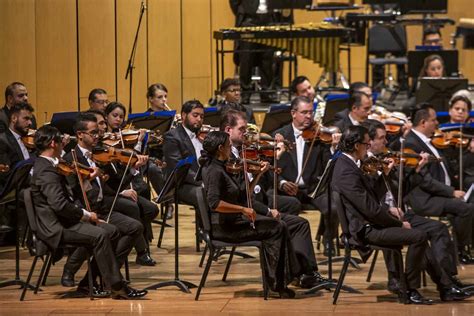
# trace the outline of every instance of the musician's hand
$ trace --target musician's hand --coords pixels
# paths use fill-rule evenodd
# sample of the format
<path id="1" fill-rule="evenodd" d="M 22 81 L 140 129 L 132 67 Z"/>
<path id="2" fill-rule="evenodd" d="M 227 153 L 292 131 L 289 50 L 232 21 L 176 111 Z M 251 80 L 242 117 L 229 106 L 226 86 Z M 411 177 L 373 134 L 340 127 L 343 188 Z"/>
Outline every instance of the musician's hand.
<path id="1" fill-rule="evenodd" d="M 453 194 L 454 198 L 463 198 L 465 194 L 465 192 L 460 190 L 454 190 Z"/>
<path id="2" fill-rule="evenodd" d="M 422 152 L 419 154 L 421 158 L 416 168 L 416 172 L 419 173 L 424 166 L 429 162 L 429 158 L 430 154 L 428 153 Z"/>
<path id="3" fill-rule="evenodd" d="M 97 213 L 93 212 L 90 212 L 90 216 L 89 221 L 92 223 L 99 223 L 100 219 L 98 218 Z"/>
<path id="4" fill-rule="evenodd" d="M 129 190 L 125 190 L 120 193 L 123 197 L 126 197 L 131 199 L 136 202 L 137 202 L 138 198 L 137 192 L 136 191 L 132 189 L 127 189 Z"/>
<path id="5" fill-rule="evenodd" d="M 137 155 L 138 160 L 137 161 L 134 166 L 134 168 L 138 169 L 143 166 L 147 164 L 148 160 L 148 155 Z"/>
<path id="6" fill-rule="evenodd" d="M 395 160 L 392 158 L 385 158 L 384 160 L 387 164 L 388 165 L 384 166 L 383 170 L 385 174 L 386 175 L 388 176 L 390 172 L 393 168 L 395 165 Z"/>
<path id="7" fill-rule="evenodd" d="M 267 161 L 261 161 L 260 164 L 260 173 L 264 173 L 270 169 L 270 163 Z"/>
<path id="8" fill-rule="evenodd" d="M 255 222 L 256 218 L 256 212 L 251 208 L 244 207 L 242 210 L 242 212 L 251 222 Z"/>
<path id="9" fill-rule="evenodd" d="M 412 122 L 406 122 L 402 127 L 402 131 L 404 139 L 406 137 L 412 128 L 413 127 Z"/>
<path id="10" fill-rule="evenodd" d="M 403 213 L 400 208 L 394 207 L 390 207 L 389 210 L 390 214 L 400 220 L 403 220 Z"/>
<path id="11" fill-rule="evenodd" d="M 65 147 L 68 143 L 69 145 L 70 139 L 70 135 L 68 134 L 63 134 L 62 141 L 62 146 Z"/>
<path id="12" fill-rule="evenodd" d="M 279 160 L 284 152 L 286 151 L 286 147 L 284 143 L 282 142 L 278 142 L 276 145 L 276 151 L 277 149 L 276 155 L 276 159 Z"/>
<path id="13" fill-rule="evenodd" d="M 336 133 L 331 134 L 332 138 L 332 141 L 331 145 L 334 150 L 336 149 L 338 144 L 339 144 L 339 143 L 342 135 L 343 134 L 338 132 Z"/>
<path id="14" fill-rule="evenodd" d="M 411 229 L 412 228 L 410 223 L 406 221 L 403 221 L 402 224 L 402 228 L 409 229 Z"/>
<path id="15" fill-rule="evenodd" d="M 278 142 L 282 142 L 284 141 L 284 137 L 279 133 L 276 133 L 274 137 L 275 142 L 280 143 Z"/>
<path id="16" fill-rule="evenodd" d="M 298 190 L 298 185 L 295 183 L 287 181 L 282 186 L 283 191 L 287 194 L 291 196 L 295 196 L 297 194 Z"/>
<path id="17" fill-rule="evenodd" d="M 276 209 L 270 209 L 270 215 L 274 218 L 276 219 L 280 219 L 281 215 L 279 211 Z"/>
<path id="18" fill-rule="evenodd" d="M 146 129 L 139 129 L 138 143 L 139 142 L 143 141 L 143 140 L 145 137 L 145 135 L 147 131 Z"/>
<path id="19" fill-rule="evenodd" d="M 97 167 L 91 167 L 93 170 L 94 171 L 90 174 L 89 179 L 90 180 L 92 180 L 99 176 L 100 176 L 101 172 L 101 170 Z"/>

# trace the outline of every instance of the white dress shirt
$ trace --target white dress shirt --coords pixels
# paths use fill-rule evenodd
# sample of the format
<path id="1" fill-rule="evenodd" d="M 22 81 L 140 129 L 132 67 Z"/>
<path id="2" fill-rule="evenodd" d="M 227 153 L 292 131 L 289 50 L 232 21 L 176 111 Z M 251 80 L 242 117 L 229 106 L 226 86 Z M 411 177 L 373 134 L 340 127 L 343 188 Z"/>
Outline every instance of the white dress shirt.
<path id="1" fill-rule="evenodd" d="M 295 141 L 296 145 L 297 163 L 297 167 L 298 173 L 297 179 L 299 178 L 298 186 L 304 186 L 305 184 L 303 178 L 301 174 L 303 166 L 305 142 L 304 138 L 302 136 L 302 132 L 293 125 L 292 125 L 294 132 Z"/>
<path id="2" fill-rule="evenodd" d="M 187 128 L 183 126 L 193 145 L 195 152 L 196 157 L 197 161 L 200 157 L 201 155 L 201 150 L 203 149 L 201 141 L 197 138 L 196 133 L 193 132 Z"/>
<path id="3" fill-rule="evenodd" d="M 28 159 L 30 158 L 30 154 L 29 154 L 28 150 L 24 144 L 21 139 L 21 136 L 14 131 L 10 129 L 10 130 L 18 144 L 22 152 L 24 160 Z"/>
<path id="4" fill-rule="evenodd" d="M 429 148 L 435 157 L 440 158 L 442 158 L 441 157 L 438 151 L 432 144 L 430 139 L 420 132 L 415 130 L 416 129 L 412 129 L 412 130 Z M 440 163 L 445 175 L 445 184 L 449 186 L 451 186 L 451 181 L 446 167 L 442 160 Z"/>
<path id="5" fill-rule="evenodd" d="M 350 111 L 348 115 L 348 116 L 351 121 L 353 125 L 358 126 L 360 125 L 359 121 L 358 121 L 351 116 Z"/>
<path id="6" fill-rule="evenodd" d="M 268 13 L 268 9 L 267 0 L 260 0 L 259 3 L 259 5 L 256 12 L 258 14 L 264 14 Z"/>

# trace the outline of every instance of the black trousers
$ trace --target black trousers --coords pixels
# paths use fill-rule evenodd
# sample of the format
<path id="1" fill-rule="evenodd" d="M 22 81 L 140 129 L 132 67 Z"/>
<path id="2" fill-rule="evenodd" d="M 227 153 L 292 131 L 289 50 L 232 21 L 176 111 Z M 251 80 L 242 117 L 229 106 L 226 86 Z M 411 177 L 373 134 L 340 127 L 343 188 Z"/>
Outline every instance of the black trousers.
<path id="1" fill-rule="evenodd" d="M 122 280 L 116 258 L 113 249 L 111 240 L 117 240 L 119 233 L 113 225 L 107 224 L 100 224 L 96 226 L 89 223 L 84 223 L 82 222 L 63 230 L 62 239 L 63 243 L 82 243 L 89 244 L 93 247 L 94 261 L 92 267 L 92 272 L 95 276 L 100 272 L 106 284 L 112 286 L 120 283 Z"/>
<path id="2" fill-rule="evenodd" d="M 287 225 L 283 220 L 279 220 L 257 214 L 255 225 L 255 229 L 251 228 L 250 223 L 246 218 L 240 217 L 234 221 L 225 223 L 212 225 L 212 234 L 215 239 L 227 242 L 261 241 L 265 259 L 264 270 L 268 287 L 275 292 L 284 289 L 293 279 L 293 278 L 301 273 L 301 268 L 292 247 L 290 240 L 289 231 Z"/>
<path id="3" fill-rule="evenodd" d="M 441 222 L 413 214 L 410 212 L 405 215 L 405 219 L 411 224 L 412 228 L 426 232 L 430 246 L 426 249 L 424 266 L 433 281 L 438 285 L 442 287 L 450 287 L 452 284 L 450 277 L 457 274 L 454 245 L 452 241 L 447 227 Z M 392 251 L 384 251 L 384 257 L 389 277 L 399 278 L 396 262 Z"/>
<path id="4" fill-rule="evenodd" d="M 143 225 L 138 221 L 118 212 L 112 212 L 110 217 L 109 224 L 105 224 L 106 228 L 113 227 L 116 232 L 117 230 L 117 236 L 111 239 L 114 251 L 114 258 L 116 258 L 119 270 L 121 268 L 133 247 L 138 239 L 143 236 Z M 83 263 L 87 258 L 87 250 L 83 248 L 78 248 L 69 256 L 64 268 L 64 269 L 74 274 L 80 269 Z M 107 214 L 99 216 L 104 220 L 106 220 Z M 101 227 L 103 224 L 99 224 Z"/>
<path id="5" fill-rule="evenodd" d="M 379 229 L 374 227 L 367 227 L 362 234 L 362 237 L 366 243 L 374 245 L 385 246 L 398 246 L 409 245 L 406 257 L 405 271 L 408 289 L 415 289 L 420 287 L 421 282 L 420 278 L 421 268 L 420 264 L 424 258 L 427 245 L 427 234 L 421 230 L 415 229 L 407 229 L 399 227 L 392 227 Z M 398 275 L 402 275 L 403 271 L 397 271 Z"/>
<path id="6" fill-rule="evenodd" d="M 329 212 L 328 201 L 328 197 L 326 193 L 325 193 L 313 199 L 306 194 L 301 194 L 300 199 L 302 203 L 312 205 L 321 212 L 322 218 L 324 225 L 324 230 L 323 237 L 326 242 L 332 241 L 337 237 L 338 231 L 339 219 L 338 221 L 337 211 L 332 203 L 331 208 L 331 212 Z"/>

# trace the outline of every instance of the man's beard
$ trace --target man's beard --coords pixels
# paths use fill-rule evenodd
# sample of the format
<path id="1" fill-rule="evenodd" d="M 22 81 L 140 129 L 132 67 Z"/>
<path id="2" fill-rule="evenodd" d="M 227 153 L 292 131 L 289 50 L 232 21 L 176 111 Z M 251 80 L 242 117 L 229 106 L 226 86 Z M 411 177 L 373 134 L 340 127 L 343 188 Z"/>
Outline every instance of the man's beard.
<path id="1" fill-rule="evenodd" d="M 202 128 L 200 127 L 202 126 L 196 127 L 190 124 L 188 120 L 185 119 L 184 122 L 183 121 L 185 127 L 191 131 L 195 133 L 200 132 L 198 131 Z"/>
<path id="2" fill-rule="evenodd" d="M 27 136 L 28 134 L 28 129 L 29 129 L 28 127 L 24 128 L 23 128 L 17 124 L 16 123 L 14 127 L 16 132 L 21 136 Z"/>

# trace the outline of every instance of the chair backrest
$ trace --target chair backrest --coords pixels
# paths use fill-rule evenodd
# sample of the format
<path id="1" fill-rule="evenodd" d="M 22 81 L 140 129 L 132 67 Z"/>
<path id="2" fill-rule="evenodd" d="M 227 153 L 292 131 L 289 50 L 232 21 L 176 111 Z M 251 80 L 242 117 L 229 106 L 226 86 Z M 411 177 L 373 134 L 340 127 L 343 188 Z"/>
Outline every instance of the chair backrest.
<path id="1" fill-rule="evenodd" d="M 393 26 L 374 25 L 369 29 L 368 36 L 368 54 L 383 54 L 390 53 L 394 54 L 399 53 L 406 53 L 407 49 L 407 40 L 406 31 L 403 26 L 394 26 L 392 32 L 389 28 Z M 393 32 L 397 35 L 401 42 L 399 43 L 394 37 Z M 404 46 L 400 47 L 400 43 Z"/>
<path id="2" fill-rule="evenodd" d="M 32 197 L 31 188 L 27 188 L 23 191 L 24 193 L 24 200 L 26 211 L 29 226 L 32 233 L 36 233 L 37 229 L 36 216 L 34 206 L 32 199 Z"/>
<path id="3" fill-rule="evenodd" d="M 337 192 L 333 190 L 332 191 L 332 209 L 336 209 L 338 217 L 340 222 L 343 233 L 346 237 L 348 240 L 350 237 L 349 225 L 348 222 L 344 205 L 342 200 L 342 196 Z"/>
<path id="4" fill-rule="evenodd" d="M 209 217 L 210 211 L 209 207 L 205 194 L 204 189 L 202 186 L 197 189 L 197 195 L 198 207 L 202 224 L 204 231 L 210 235 L 211 235 L 211 226 L 210 215 Z"/>
<path id="5" fill-rule="evenodd" d="M 24 196 L 24 200 L 26 211 L 29 227 L 29 233 L 27 245 L 31 256 L 41 256 L 46 254 L 49 252 L 49 248 L 45 242 L 38 238 L 37 234 L 37 217 L 32 198 L 31 188 L 29 187 L 23 191 Z"/>
<path id="6" fill-rule="evenodd" d="M 3 190 L 0 194 L 1 198 L 5 196 L 14 190 L 18 191 L 23 188 L 27 187 L 29 184 L 28 180 L 30 171 L 35 161 L 31 158 L 20 162 L 15 166 L 7 180 L 7 181 Z"/>

